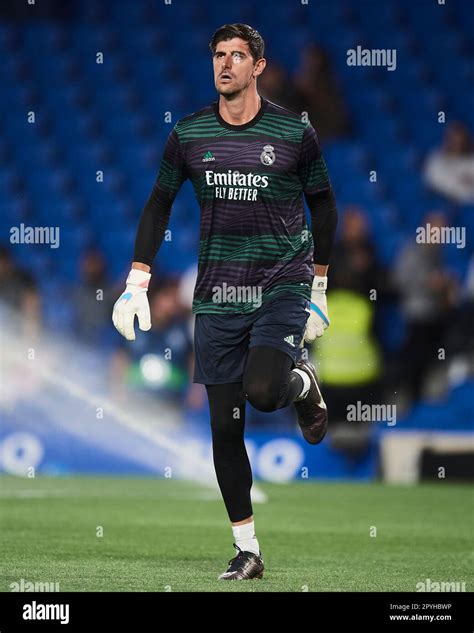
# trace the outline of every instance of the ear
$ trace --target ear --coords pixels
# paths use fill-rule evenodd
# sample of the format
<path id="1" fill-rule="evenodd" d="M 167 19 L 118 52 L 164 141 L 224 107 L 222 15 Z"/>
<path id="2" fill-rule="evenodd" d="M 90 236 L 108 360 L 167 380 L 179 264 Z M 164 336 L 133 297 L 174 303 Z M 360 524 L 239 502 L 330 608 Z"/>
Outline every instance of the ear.
<path id="1" fill-rule="evenodd" d="M 253 72 L 253 76 L 256 77 L 262 74 L 266 66 L 266 60 L 265 58 L 261 58 L 256 62 L 255 67 Z"/>

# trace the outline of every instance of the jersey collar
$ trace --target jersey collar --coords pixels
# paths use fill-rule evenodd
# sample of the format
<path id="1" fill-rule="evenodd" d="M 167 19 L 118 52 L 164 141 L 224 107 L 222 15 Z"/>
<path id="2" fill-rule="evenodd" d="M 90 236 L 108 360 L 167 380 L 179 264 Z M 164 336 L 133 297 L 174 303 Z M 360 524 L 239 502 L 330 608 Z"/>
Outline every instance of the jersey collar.
<path id="1" fill-rule="evenodd" d="M 212 106 L 213 106 L 214 113 L 220 125 L 230 130 L 238 131 L 242 131 L 254 126 L 261 119 L 265 112 L 267 107 L 268 101 L 264 98 L 260 96 L 261 102 L 261 106 L 259 110 L 253 119 L 244 124 L 238 125 L 234 125 L 229 123 L 224 120 L 220 114 L 219 109 L 218 101 L 213 102 Z"/>

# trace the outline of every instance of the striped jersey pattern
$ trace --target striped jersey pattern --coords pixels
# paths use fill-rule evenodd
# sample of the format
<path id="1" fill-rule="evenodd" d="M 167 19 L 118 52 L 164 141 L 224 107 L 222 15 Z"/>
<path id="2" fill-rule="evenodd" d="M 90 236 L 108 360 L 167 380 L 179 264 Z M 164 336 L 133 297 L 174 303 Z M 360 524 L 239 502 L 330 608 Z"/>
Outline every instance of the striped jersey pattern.
<path id="1" fill-rule="evenodd" d="M 313 239 L 304 214 L 303 194 L 313 194 L 330 187 L 328 176 L 315 129 L 296 114 L 262 98 L 262 105 L 257 115 L 247 124 L 234 126 L 222 119 L 216 102 L 180 120 L 169 135 L 157 179 L 158 191 L 162 200 L 173 201 L 184 180 L 190 179 L 201 210 L 198 276 L 193 301 L 192 313 L 249 313 L 280 293 L 293 292 L 309 299 L 313 274 Z"/>

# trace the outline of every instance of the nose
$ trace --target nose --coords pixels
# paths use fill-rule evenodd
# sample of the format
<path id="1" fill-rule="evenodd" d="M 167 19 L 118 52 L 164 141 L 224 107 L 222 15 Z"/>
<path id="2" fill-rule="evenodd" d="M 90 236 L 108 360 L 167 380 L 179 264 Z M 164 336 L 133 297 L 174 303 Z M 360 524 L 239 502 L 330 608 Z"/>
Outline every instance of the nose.
<path id="1" fill-rule="evenodd" d="M 230 68 L 232 65 L 232 55 L 229 53 L 225 55 L 225 56 L 223 59 L 223 63 L 222 70 L 224 70 Z"/>

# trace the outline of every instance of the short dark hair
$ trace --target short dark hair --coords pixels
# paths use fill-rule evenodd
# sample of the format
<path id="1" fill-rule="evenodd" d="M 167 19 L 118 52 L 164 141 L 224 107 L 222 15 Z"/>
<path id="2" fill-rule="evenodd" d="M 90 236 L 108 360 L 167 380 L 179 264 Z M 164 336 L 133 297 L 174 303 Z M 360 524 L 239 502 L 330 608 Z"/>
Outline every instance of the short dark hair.
<path id="1" fill-rule="evenodd" d="M 248 45 L 254 62 L 256 62 L 264 56 L 264 41 L 260 34 L 255 29 L 248 25 L 240 23 L 233 24 L 225 24 L 215 31 L 209 44 L 209 47 L 214 55 L 218 42 L 225 41 L 235 38 L 239 38 L 245 41 Z"/>

